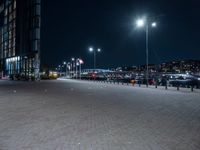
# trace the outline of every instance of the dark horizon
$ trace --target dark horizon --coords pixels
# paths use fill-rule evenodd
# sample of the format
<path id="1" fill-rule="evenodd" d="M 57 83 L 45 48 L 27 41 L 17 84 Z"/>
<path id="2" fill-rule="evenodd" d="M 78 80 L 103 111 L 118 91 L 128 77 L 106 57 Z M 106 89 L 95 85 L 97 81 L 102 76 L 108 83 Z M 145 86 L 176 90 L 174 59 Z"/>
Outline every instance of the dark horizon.
<path id="1" fill-rule="evenodd" d="M 158 25 L 157 29 L 152 29 L 149 36 L 150 40 L 149 51 L 150 55 L 149 59 L 149 63 L 158 64 L 164 62 L 185 59 L 195 59 L 200 60 L 200 47 L 199 43 L 200 23 L 200 12 L 199 14 L 200 3 L 195 0 L 188 2 L 183 2 L 179 0 L 175 2 L 164 1 L 160 2 L 143 0 L 144 1 L 134 0 L 118 1 L 110 0 L 109 2 L 105 0 L 98 1 L 87 0 L 83 2 L 79 0 L 75 2 L 63 1 L 58 2 L 43 0 L 42 3 L 42 39 L 41 44 L 42 60 L 42 64 L 46 64 L 55 67 L 64 61 L 68 61 L 72 57 L 81 57 L 85 63 L 84 68 L 91 68 L 93 64 L 93 55 L 88 52 L 88 47 L 92 46 L 98 48 L 99 46 L 102 50 L 102 53 L 97 55 L 97 68 L 110 68 L 120 66 L 129 66 L 145 64 L 145 32 L 141 29 L 135 29 L 134 22 L 138 17 L 145 15 L 155 16 L 161 15 L 163 16 L 157 19 Z"/>

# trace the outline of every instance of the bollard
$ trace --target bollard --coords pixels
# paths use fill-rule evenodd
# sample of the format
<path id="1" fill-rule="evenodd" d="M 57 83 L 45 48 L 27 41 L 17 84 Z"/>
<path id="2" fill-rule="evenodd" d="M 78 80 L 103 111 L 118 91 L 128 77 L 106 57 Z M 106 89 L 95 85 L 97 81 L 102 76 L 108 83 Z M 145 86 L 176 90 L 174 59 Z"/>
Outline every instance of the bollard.
<path id="1" fill-rule="evenodd" d="M 195 91 L 194 90 L 194 86 L 191 86 L 191 92 Z"/>
<path id="2" fill-rule="evenodd" d="M 139 87 L 141 87 L 141 84 L 139 82 Z"/>
<path id="3" fill-rule="evenodd" d="M 179 86 L 178 84 L 177 89 L 179 92 Z"/>
<path id="4" fill-rule="evenodd" d="M 158 88 L 158 86 L 156 82 L 155 88 Z"/>
<path id="5" fill-rule="evenodd" d="M 168 88 L 166 83 L 165 89 L 167 90 Z"/>

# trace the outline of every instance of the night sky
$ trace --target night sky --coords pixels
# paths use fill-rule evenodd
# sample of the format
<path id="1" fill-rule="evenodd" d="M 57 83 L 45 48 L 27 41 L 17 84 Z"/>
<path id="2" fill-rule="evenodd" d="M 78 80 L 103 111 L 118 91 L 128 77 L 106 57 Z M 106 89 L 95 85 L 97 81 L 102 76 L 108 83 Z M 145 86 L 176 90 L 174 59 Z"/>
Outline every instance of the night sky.
<path id="1" fill-rule="evenodd" d="M 159 0 L 155 1 L 151 0 L 59 0 L 55 1 L 51 0 L 42 0 L 42 39 L 41 43 L 42 53 L 42 64 L 46 64 L 52 66 L 56 66 L 65 60 L 69 61 L 71 57 L 81 57 L 85 63 L 84 68 L 90 68 L 93 64 L 93 55 L 88 52 L 88 47 L 101 48 L 102 52 L 97 55 L 97 68 L 108 68 L 121 66 L 145 64 L 145 30 L 136 28 L 134 23 L 137 18 L 144 15 L 151 16 L 161 16 L 156 19 L 158 23 L 157 28 L 150 29 L 149 41 L 150 63 L 156 63 L 156 64 L 167 61 L 185 59 L 200 59 L 200 4 L 199 0 Z"/>

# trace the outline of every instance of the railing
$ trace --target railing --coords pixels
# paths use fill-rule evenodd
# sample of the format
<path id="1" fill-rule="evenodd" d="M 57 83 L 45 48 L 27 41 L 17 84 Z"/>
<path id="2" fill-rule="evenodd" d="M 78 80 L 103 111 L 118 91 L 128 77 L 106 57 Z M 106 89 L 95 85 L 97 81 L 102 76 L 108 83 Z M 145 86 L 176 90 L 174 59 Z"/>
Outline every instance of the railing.
<path id="1" fill-rule="evenodd" d="M 84 78 L 83 76 L 82 80 L 93 81 L 93 82 L 102 83 L 112 84 L 123 85 L 135 86 L 142 87 L 148 87 L 154 88 L 158 89 L 156 88 L 161 88 L 161 87 L 166 90 L 173 88 L 174 88 L 178 91 L 180 91 L 182 89 L 189 89 L 189 91 L 193 92 L 197 89 L 200 89 L 200 82 L 199 85 L 183 85 L 179 84 L 173 85 L 169 83 L 168 83 L 167 79 L 166 82 L 161 83 L 159 82 L 149 83 L 148 86 L 147 85 L 145 81 L 143 80 L 138 80 L 124 79 L 108 78 L 98 78 L 100 77 L 94 78 L 90 77 Z"/>

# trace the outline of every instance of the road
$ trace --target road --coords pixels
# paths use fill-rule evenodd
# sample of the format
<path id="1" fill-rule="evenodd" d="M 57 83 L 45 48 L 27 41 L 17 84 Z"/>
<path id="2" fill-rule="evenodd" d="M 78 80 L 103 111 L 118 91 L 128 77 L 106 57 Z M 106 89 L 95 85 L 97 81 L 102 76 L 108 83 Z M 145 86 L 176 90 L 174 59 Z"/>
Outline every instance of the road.
<path id="1" fill-rule="evenodd" d="M 21 82 L 0 81 L 0 150 L 200 150 L 200 93 L 195 93 L 148 88 L 143 88 L 120 85 L 115 85 L 82 81 L 65 80 L 67 81 Z"/>

